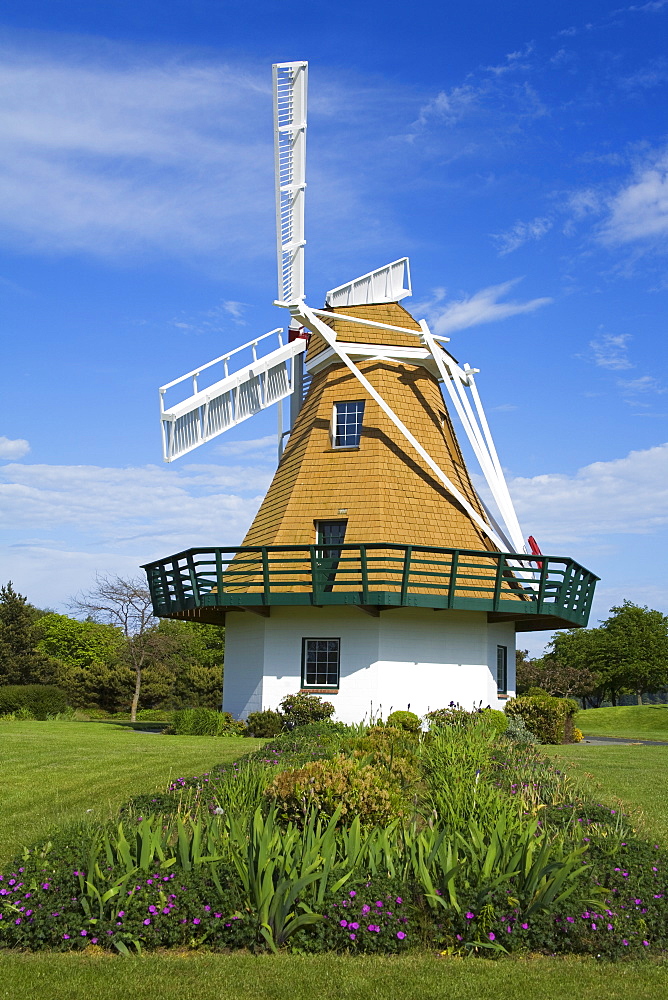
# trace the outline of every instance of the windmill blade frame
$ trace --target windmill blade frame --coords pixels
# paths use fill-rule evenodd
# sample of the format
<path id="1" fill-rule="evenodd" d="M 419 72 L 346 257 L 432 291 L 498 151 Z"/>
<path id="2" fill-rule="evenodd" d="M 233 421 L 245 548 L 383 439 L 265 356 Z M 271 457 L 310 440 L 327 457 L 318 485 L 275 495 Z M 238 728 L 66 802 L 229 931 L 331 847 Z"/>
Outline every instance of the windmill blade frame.
<path id="1" fill-rule="evenodd" d="M 292 62 L 273 64 L 275 184 L 278 279 L 278 301 L 286 304 L 304 299 L 304 249 L 306 244 L 304 228 L 306 133 L 308 62 Z"/>

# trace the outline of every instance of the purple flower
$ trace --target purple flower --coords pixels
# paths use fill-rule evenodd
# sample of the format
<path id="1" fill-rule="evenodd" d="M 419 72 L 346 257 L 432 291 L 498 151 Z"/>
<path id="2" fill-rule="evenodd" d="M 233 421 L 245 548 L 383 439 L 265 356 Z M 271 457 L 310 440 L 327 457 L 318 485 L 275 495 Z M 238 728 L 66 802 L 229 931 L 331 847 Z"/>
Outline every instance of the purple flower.
<path id="1" fill-rule="evenodd" d="M 495 935 L 493 932 L 489 932 L 488 937 L 490 941 L 494 941 L 495 939 Z"/>
<path id="2" fill-rule="evenodd" d="M 198 925 L 201 923 L 200 918 L 196 918 L 198 917 L 194 918 L 193 919 L 193 924 Z"/>
<path id="3" fill-rule="evenodd" d="M 403 901 L 401 897 L 396 897 L 396 903 L 398 904 L 402 904 Z"/>
<path id="4" fill-rule="evenodd" d="M 642 946 L 648 947 L 649 945 L 649 941 L 645 940 L 643 940 L 642 944 L 644 945 Z"/>
<path id="5" fill-rule="evenodd" d="M 147 926 L 151 924 L 151 920 L 150 918 L 146 918 L 143 922 L 144 925 Z"/>
<path id="6" fill-rule="evenodd" d="M 69 940 L 70 938 L 71 937 L 67 934 L 63 934 L 63 939 L 65 940 Z"/>
<path id="7" fill-rule="evenodd" d="M 343 928 L 347 927 L 348 923 L 346 920 L 341 920 L 340 922 L 340 926 Z"/>
<path id="8" fill-rule="evenodd" d="M 355 922 L 350 922 L 349 927 L 351 930 L 355 930 L 359 929 L 359 923 Z"/>
<path id="9" fill-rule="evenodd" d="M 367 914 L 371 911 L 369 906 L 365 904 L 362 908 L 361 912 L 362 912 L 363 915 Z"/>
<path id="10" fill-rule="evenodd" d="M 153 905 L 152 905 L 148 907 L 148 912 L 153 914 L 157 913 L 157 907 Z"/>
<path id="11" fill-rule="evenodd" d="M 98 942 L 98 938 L 91 938 L 91 942 L 94 944 L 97 944 Z"/>
<path id="12" fill-rule="evenodd" d="M 353 941 L 356 939 L 356 935 L 353 933 L 352 932 L 349 936 L 350 940 L 354 940 Z"/>
<path id="13" fill-rule="evenodd" d="M 348 895 L 352 898 L 353 898 L 357 895 L 355 890 L 351 890 Z"/>
<path id="14" fill-rule="evenodd" d="M 376 903 L 376 907 L 381 908 L 383 907 L 383 902 L 381 901 L 377 901 Z"/>
<path id="15" fill-rule="evenodd" d="M 623 939 L 622 942 L 622 943 L 624 946 L 628 946 L 629 943 L 627 939 Z"/>
<path id="16" fill-rule="evenodd" d="M 404 932 L 402 931 L 398 931 L 396 935 L 396 936 L 399 940 L 403 940 L 405 937 L 406 936 Z"/>
<path id="17" fill-rule="evenodd" d="M 468 920 L 475 919 L 475 915 L 473 912 L 469 911 L 465 914 L 465 918 Z"/>
<path id="18" fill-rule="evenodd" d="M 80 935 L 83 937 L 87 936 L 88 933 L 87 930 L 83 929 L 80 931 Z"/>

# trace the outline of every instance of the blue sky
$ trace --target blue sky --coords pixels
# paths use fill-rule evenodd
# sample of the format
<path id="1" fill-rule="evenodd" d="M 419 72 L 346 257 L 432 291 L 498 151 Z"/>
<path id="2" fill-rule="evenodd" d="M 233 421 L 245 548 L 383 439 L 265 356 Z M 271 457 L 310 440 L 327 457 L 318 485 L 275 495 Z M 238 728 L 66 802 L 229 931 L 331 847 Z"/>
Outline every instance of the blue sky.
<path id="1" fill-rule="evenodd" d="M 271 62 L 310 60 L 306 281 L 308 302 L 320 305 L 327 289 L 403 255 L 411 257 L 414 296 L 404 304 L 451 337 L 452 353 L 482 370 L 478 382 L 523 526 L 549 553 L 571 555 L 602 576 L 592 624 L 624 597 L 668 612 L 665 565 L 668 516 L 668 387 L 666 337 L 668 266 L 667 0 L 621 5 L 599 2 L 465 4 L 293 3 L 289 9 L 265 2 L 40 2 L 25 0 L 0 20 L 0 316 L 3 362 L 0 377 L 0 572 L 38 604 L 59 608 L 98 571 L 132 574 L 140 563 L 194 544 L 238 544 L 274 471 L 275 414 L 263 415 L 168 467 L 161 464 L 156 387 L 285 320 L 275 307 Z M 538 653 L 549 636 L 540 632 L 526 642 Z"/>

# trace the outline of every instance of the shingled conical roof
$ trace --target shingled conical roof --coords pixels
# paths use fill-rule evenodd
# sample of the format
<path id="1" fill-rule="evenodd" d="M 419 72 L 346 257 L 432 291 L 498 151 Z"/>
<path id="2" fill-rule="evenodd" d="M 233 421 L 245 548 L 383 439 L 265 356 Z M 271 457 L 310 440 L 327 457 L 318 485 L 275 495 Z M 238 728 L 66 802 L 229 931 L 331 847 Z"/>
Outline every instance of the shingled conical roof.
<path id="1" fill-rule="evenodd" d="M 306 360 L 317 368 L 270 488 L 245 538 L 243 546 L 312 544 L 315 539 L 315 521 L 347 520 L 346 543 L 385 542 L 476 549 L 494 549 L 493 544 L 443 486 L 375 402 L 336 355 L 318 368 L 318 357 L 326 358 L 326 342 L 317 334 L 311 337 Z M 368 359 L 358 362 L 363 373 L 474 508 L 484 516 L 471 481 L 436 379 L 426 366 L 379 359 Z M 416 348 L 420 341 L 410 335 L 335 319 L 336 309 L 330 321 L 340 342 Z M 341 449 L 332 447 L 332 416 L 334 403 L 366 399 L 359 449 Z M 397 302 L 350 307 L 339 311 L 368 320 L 421 331 L 413 317 Z"/>

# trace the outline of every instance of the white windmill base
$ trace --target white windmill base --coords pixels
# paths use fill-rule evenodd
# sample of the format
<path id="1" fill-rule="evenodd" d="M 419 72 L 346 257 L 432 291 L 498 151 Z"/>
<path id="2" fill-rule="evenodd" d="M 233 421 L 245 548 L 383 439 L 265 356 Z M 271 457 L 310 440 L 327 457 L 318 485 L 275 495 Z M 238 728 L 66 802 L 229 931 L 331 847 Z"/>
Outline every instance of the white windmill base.
<path id="1" fill-rule="evenodd" d="M 470 709 L 479 704 L 502 709 L 506 698 L 498 696 L 496 670 L 498 645 L 507 647 L 507 696 L 514 696 L 515 676 L 515 629 L 513 623 L 488 623 L 486 612 L 437 610 L 404 607 L 388 610 L 376 619 L 350 607 L 308 608 L 274 606 L 268 619 L 246 612 L 227 612 L 223 709 L 244 720 L 251 712 L 277 708 L 283 697 L 301 690 L 302 638 L 340 638 L 340 681 L 337 693 L 317 689 L 323 698 L 335 705 L 335 719 L 351 724 L 381 713 L 385 719 L 392 710 L 410 710 L 421 716 L 431 710 L 445 707 L 452 701 Z"/>

